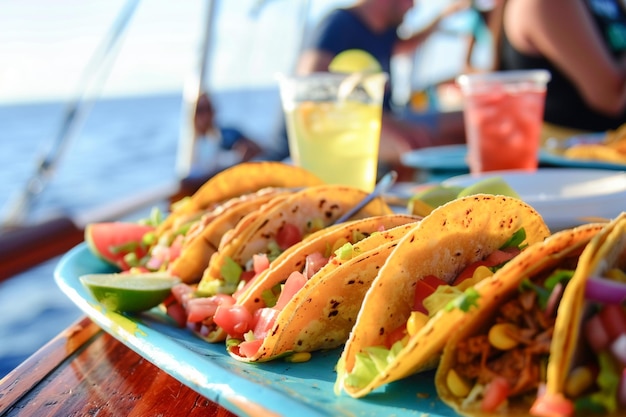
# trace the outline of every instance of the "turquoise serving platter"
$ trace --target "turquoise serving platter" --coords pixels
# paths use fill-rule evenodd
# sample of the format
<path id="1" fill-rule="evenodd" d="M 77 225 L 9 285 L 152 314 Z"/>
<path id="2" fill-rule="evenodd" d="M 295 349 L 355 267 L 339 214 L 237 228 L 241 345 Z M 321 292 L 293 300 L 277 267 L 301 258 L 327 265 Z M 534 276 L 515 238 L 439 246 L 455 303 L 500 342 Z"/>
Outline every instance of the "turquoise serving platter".
<path id="1" fill-rule="evenodd" d="M 113 272 L 109 266 L 93 255 L 84 242 L 64 255 L 55 270 L 55 280 L 60 289 L 86 314 L 99 326 L 150 362 L 192 389 L 240 416 L 344 416 L 348 417 L 389 416 L 403 417 L 414 416 L 445 417 L 458 415 L 438 398 L 434 385 L 434 372 L 422 373 L 379 389 L 363 399 L 354 399 L 344 394 L 337 396 L 333 390 L 335 375 L 334 367 L 341 353 L 340 349 L 313 353 L 310 362 L 292 363 L 281 360 L 267 363 L 249 364 L 239 362 L 228 356 L 222 343 L 210 344 L 197 337 L 186 328 L 179 328 L 158 308 L 136 315 L 121 314 L 104 309 L 80 283 L 79 277 L 84 274 Z"/>

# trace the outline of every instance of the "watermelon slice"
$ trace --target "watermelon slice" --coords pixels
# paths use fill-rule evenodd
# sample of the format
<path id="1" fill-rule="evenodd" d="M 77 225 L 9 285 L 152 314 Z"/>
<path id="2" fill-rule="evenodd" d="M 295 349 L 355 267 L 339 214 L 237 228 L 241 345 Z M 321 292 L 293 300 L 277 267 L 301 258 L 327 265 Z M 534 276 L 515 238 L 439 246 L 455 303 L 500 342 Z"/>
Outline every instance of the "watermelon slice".
<path id="1" fill-rule="evenodd" d="M 130 253 L 135 253 L 136 259 L 140 259 L 148 253 L 149 247 L 143 243 L 143 236 L 155 230 L 154 226 L 143 225 L 127 222 L 103 222 L 90 224 L 85 229 L 85 239 L 91 252 L 101 259 L 126 271 L 131 267 L 125 259 L 126 255 Z"/>

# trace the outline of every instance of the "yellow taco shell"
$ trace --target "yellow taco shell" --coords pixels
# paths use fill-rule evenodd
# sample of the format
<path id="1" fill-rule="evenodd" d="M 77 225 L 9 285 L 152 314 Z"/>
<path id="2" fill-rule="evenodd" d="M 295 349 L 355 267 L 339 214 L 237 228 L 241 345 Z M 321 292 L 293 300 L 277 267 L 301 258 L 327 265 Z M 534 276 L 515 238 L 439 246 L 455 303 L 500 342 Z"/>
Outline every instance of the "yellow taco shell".
<path id="1" fill-rule="evenodd" d="M 538 212 L 523 201 L 510 197 L 479 194 L 452 201 L 434 210 L 401 239 L 367 292 L 353 330 L 345 346 L 337 367 L 338 371 L 335 389 L 338 394 L 341 390 L 354 397 L 363 397 L 376 388 L 414 373 L 433 368 L 437 363 L 446 341 L 463 316 L 456 309 L 449 312 L 440 311 L 428 320 L 425 326 L 410 338 L 405 346 L 387 366 L 370 382 L 364 386 L 350 386 L 347 377 L 354 367 L 357 354 L 367 347 L 384 346 L 387 334 L 407 322 L 412 310 L 416 282 L 426 276 L 433 275 L 451 283 L 460 271 L 470 264 L 483 259 L 501 246 L 517 231 L 522 228 L 526 231 L 526 243 L 530 244 L 544 240 L 551 233 Z"/>

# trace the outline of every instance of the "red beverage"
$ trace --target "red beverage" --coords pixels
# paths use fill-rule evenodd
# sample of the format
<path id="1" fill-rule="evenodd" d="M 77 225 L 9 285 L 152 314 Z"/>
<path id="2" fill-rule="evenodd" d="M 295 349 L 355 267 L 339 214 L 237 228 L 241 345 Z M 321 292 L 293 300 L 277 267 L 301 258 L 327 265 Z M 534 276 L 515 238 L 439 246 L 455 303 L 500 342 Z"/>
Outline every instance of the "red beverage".
<path id="1" fill-rule="evenodd" d="M 536 170 L 538 165 L 538 156 L 540 144 L 540 137 L 545 101 L 545 77 L 539 80 L 524 78 L 517 72 L 507 72 L 465 76 L 465 81 L 459 80 L 464 92 L 464 111 L 468 148 L 468 164 L 472 173 L 488 171 L 517 169 L 524 170 Z M 542 70 L 539 74 L 548 74 Z"/>

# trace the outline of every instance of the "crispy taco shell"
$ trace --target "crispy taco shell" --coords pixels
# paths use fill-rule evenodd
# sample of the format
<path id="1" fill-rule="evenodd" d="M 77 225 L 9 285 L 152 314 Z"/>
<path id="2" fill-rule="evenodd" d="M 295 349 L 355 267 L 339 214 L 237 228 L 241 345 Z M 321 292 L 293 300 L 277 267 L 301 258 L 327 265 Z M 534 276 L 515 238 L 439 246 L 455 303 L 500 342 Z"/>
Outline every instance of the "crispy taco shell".
<path id="1" fill-rule="evenodd" d="M 479 295 L 477 307 L 463 313 L 456 309 L 454 313 L 464 317 L 458 323 L 459 329 L 453 333 L 446 344 L 436 373 L 435 382 L 438 394 L 442 400 L 462 415 L 473 416 L 486 416 L 495 414 L 482 411 L 479 399 L 472 401 L 454 395 L 447 383 L 448 372 L 457 366 L 457 350 L 461 342 L 475 335 L 485 334 L 495 323 L 500 307 L 517 295 L 521 282 L 528 278 L 533 282 L 543 279 L 550 273 L 559 268 L 572 269 L 581 264 L 580 256 L 590 241 L 603 228 L 603 224 L 590 224 L 555 233 L 542 242 L 534 244 L 508 263 L 491 277 L 476 284 L 474 288 Z M 533 396 L 520 395 L 508 400 L 506 407 L 498 410 L 498 414 L 505 414 L 509 416 L 529 416 L 529 410 Z M 517 381 L 529 381 L 533 384 L 538 384 L 538 374 L 533 374 L 532 369 L 538 369 L 539 365 L 524 364 L 523 368 L 517 375 Z M 566 301 L 568 297 L 564 296 L 558 306 L 558 316 L 571 317 L 571 305 Z M 555 333 L 550 344 L 550 356 L 549 363 L 559 363 L 559 354 L 554 354 L 559 337 Z M 561 349 L 569 349 L 563 345 Z"/>
<path id="2" fill-rule="evenodd" d="M 567 301 L 567 311 L 562 314 L 560 310 L 555 325 L 555 337 L 551 348 L 551 352 L 555 358 L 548 363 L 545 392 L 546 397 L 563 395 L 566 381 L 575 358 L 578 341 L 581 336 L 581 327 L 586 309 L 585 290 L 588 277 L 603 277 L 612 268 L 626 269 L 626 211 L 622 213 L 604 227 L 588 244 L 580 258 L 579 266 L 567 287 L 563 296 Z"/>
<path id="3" fill-rule="evenodd" d="M 372 281 L 397 243 L 421 218 L 414 216 L 400 214 L 374 217 L 348 223 L 328 233 L 324 233 L 298 247 L 296 251 L 289 253 L 278 263 L 273 264 L 239 303 L 252 312 L 265 306 L 261 298 L 262 292 L 286 280 L 292 271 L 302 271 L 307 255 L 325 248 L 339 240 L 347 238 L 356 231 L 370 235 L 353 245 L 354 256 L 348 259 L 333 257 L 329 262 L 310 278 L 279 313 L 273 326 L 254 357 L 245 357 L 239 354 L 236 344 L 229 343 L 229 353 L 238 360 L 248 362 L 268 361 L 284 355 L 296 352 L 311 352 L 322 349 L 334 348 L 345 342 L 356 318 L 363 298 Z"/>
<path id="4" fill-rule="evenodd" d="M 190 197 L 174 204 L 171 213 L 157 229 L 157 236 L 161 236 L 174 225 L 178 218 L 183 217 L 209 209 L 214 206 L 235 197 L 254 192 L 267 187 L 292 188 L 305 187 L 324 184 L 322 180 L 305 169 L 293 165 L 272 161 L 259 161 L 242 163 L 226 169 L 213 176 Z"/>
<path id="5" fill-rule="evenodd" d="M 179 278 L 186 283 L 194 283 L 199 281 L 208 265 L 211 257 L 217 251 L 223 236 L 227 235 L 229 231 L 235 229 L 244 217 L 259 210 L 272 200 L 278 202 L 282 198 L 286 198 L 290 190 L 275 188 L 267 188 L 257 192 L 234 198 L 225 203 L 218 206 L 199 221 L 194 230 L 190 230 L 184 241 L 179 257 L 172 262 L 168 268 L 168 272 Z"/>
<path id="6" fill-rule="evenodd" d="M 228 258 L 239 265 L 244 266 L 252 259 L 253 255 L 267 253 L 271 242 L 276 241 L 276 237 L 283 226 L 288 223 L 296 226 L 305 236 L 312 223 L 322 228 L 330 226 L 341 216 L 367 196 L 366 192 L 353 187 L 337 185 L 322 185 L 304 189 L 294 193 L 287 198 L 270 207 L 265 208 L 254 213 L 250 219 L 244 218 L 233 232 L 221 242 L 219 250 L 213 255 L 199 285 L 199 290 L 207 287 L 212 280 L 221 280 L 221 268 L 226 263 Z M 391 208 L 380 198 L 375 198 L 351 218 L 355 219 L 388 214 L 393 214 Z"/>
<path id="7" fill-rule="evenodd" d="M 527 244 L 539 242 L 549 236 L 549 231 L 540 215 L 531 207 L 520 200 L 503 196 L 475 195 L 453 201 L 437 208 L 416 225 L 399 243 L 372 284 L 365 298 L 352 332 L 344 348 L 338 367 L 338 373 L 335 387 L 337 394 L 342 390 L 354 397 L 362 397 L 378 387 L 420 371 L 433 368 L 436 364 L 447 339 L 463 316 L 453 310 L 449 312 L 440 311 L 428 320 L 423 328 L 411 337 L 396 357 L 365 386 L 350 386 L 348 375 L 354 370 L 357 355 L 367 347 L 384 346 L 388 334 L 406 323 L 412 312 L 417 281 L 432 275 L 451 283 L 466 266 L 483 259 L 503 245 L 518 229 L 525 229 Z"/>

